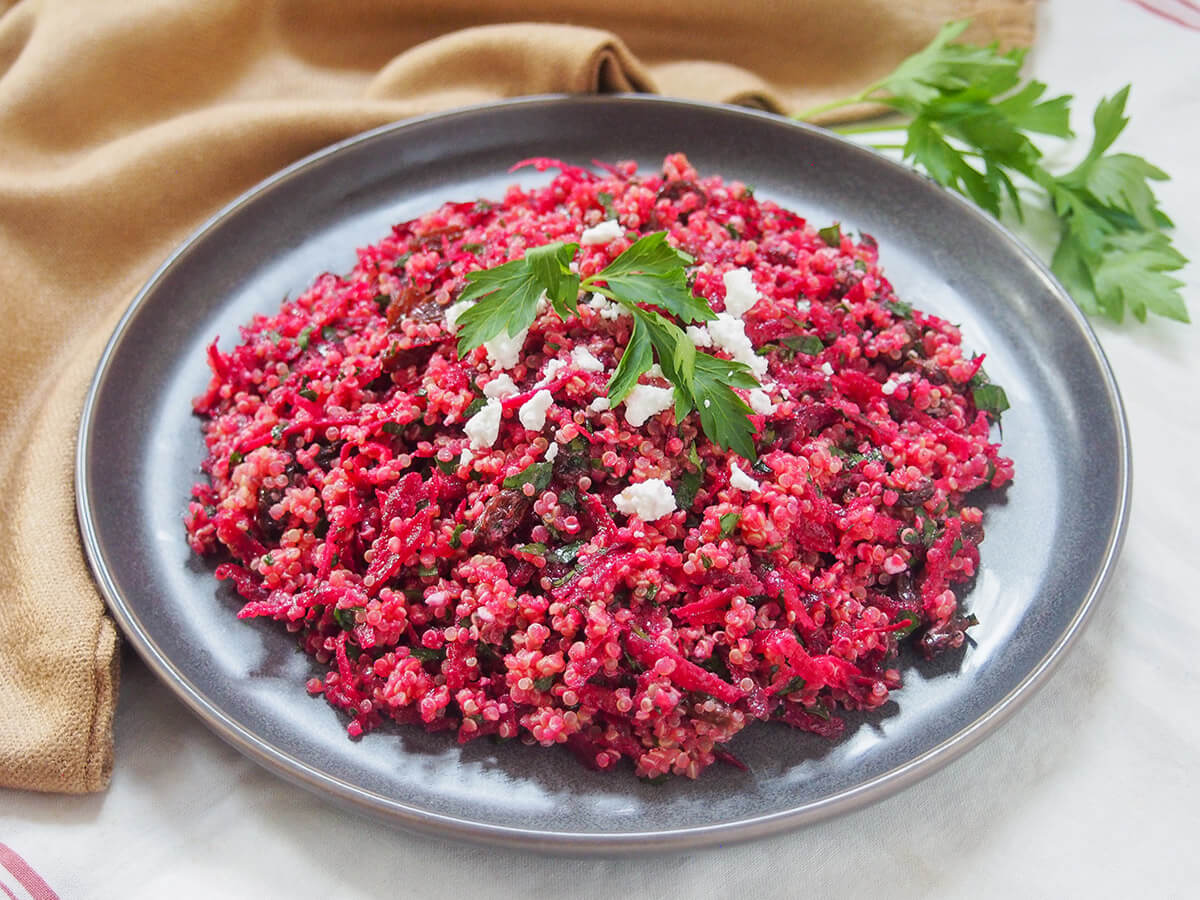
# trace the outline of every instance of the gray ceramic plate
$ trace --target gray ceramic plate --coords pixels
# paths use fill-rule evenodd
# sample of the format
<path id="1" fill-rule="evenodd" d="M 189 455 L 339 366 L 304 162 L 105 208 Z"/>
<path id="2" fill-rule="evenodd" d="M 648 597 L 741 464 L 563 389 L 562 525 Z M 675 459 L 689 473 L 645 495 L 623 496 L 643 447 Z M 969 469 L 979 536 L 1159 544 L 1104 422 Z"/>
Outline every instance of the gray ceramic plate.
<path id="1" fill-rule="evenodd" d="M 968 204 L 899 166 L 818 130 L 746 110 L 641 97 L 529 98 L 384 127 L 330 148 L 272 177 L 221 212 L 170 258 L 135 299 L 103 356 L 84 410 L 78 453 L 78 509 L 85 546 L 112 613 L 149 666 L 218 734 L 278 774 L 360 811 L 425 832 L 563 852 L 629 852 L 692 847 L 764 835 L 858 807 L 914 782 L 977 743 L 1040 685 L 1087 618 L 1119 549 L 1129 496 L 1129 441 L 1113 377 L 1086 322 L 1044 268 L 1011 236 Z M 630 775 L 587 772 L 566 752 L 479 741 L 460 748 L 450 736 L 397 728 L 349 741 L 340 715 L 303 689 L 313 666 L 274 623 L 235 621 L 239 601 L 186 546 L 181 516 L 205 451 L 189 402 L 208 382 L 203 348 L 217 334 L 228 348 L 241 323 L 305 288 L 317 273 L 349 269 L 356 249 L 442 201 L 498 196 L 513 179 L 534 184 L 550 176 L 507 168 L 528 156 L 547 155 L 575 161 L 635 159 L 647 170 L 678 149 L 703 171 L 740 179 L 824 225 L 835 219 L 878 238 L 884 265 L 901 298 L 961 323 L 968 346 L 988 353 L 988 371 L 1006 389 L 1014 407 L 1004 417 L 1004 450 L 1017 461 L 1016 482 L 988 503 L 982 568 L 967 602 L 982 622 L 966 650 L 933 666 L 909 659 L 904 688 L 881 712 L 854 720 L 836 744 L 771 724 L 749 728 L 733 746 L 750 771 L 714 766 L 699 780 L 645 786 Z"/>

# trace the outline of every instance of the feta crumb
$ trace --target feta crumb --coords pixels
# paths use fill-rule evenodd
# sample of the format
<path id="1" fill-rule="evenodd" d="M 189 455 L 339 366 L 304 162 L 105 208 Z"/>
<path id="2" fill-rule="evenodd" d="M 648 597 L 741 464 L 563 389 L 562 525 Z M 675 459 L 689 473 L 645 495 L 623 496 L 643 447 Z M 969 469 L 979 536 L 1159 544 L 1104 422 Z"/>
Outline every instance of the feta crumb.
<path id="1" fill-rule="evenodd" d="M 751 309 L 761 298 L 755 286 L 749 269 L 742 267 L 729 270 L 722 275 L 726 292 L 725 299 L 725 310 L 729 315 L 740 318 L 743 314 Z"/>
<path id="2" fill-rule="evenodd" d="M 652 363 L 645 373 L 648 376 L 660 378 L 664 378 L 665 377 L 659 363 Z"/>
<path id="3" fill-rule="evenodd" d="M 533 431 L 539 431 L 544 427 L 547 412 L 553 401 L 553 397 L 549 391 L 544 389 L 538 391 L 520 407 L 518 414 L 519 422 L 527 429 Z"/>
<path id="4" fill-rule="evenodd" d="M 483 389 L 483 393 L 486 398 L 493 399 L 500 399 L 518 394 L 518 388 L 507 373 L 502 373 L 487 383 Z"/>
<path id="5" fill-rule="evenodd" d="M 527 328 L 520 331 L 515 335 L 509 335 L 505 330 L 491 340 L 487 341 L 483 344 L 493 365 L 502 369 L 509 369 L 516 365 L 519 360 L 528 332 Z"/>
<path id="6" fill-rule="evenodd" d="M 636 515 L 646 523 L 662 518 L 676 509 L 676 502 L 674 494 L 671 489 L 662 479 L 654 478 L 630 485 L 614 496 L 614 504 L 619 511 L 629 516 Z"/>
<path id="7" fill-rule="evenodd" d="M 672 389 L 639 384 L 635 386 L 625 399 L 625 420 L 634 427 L 640 427 L 651 417 L 672 407 L 674 402 Z"/>
<path id="8" fill-rule="evenodd" d="M 699 326 L 691 325 L 685 328 L 685 333 L 687 336 L 696 347 L 711 347 L 714 342 L 707 328 L 702 325 Z"/>
<path id="9" fill-rule="evenodd" d="M 611 405 L 609 398 L 606 396 L 597 396 L 589 405 L 589 410 L 596 412 L 601 412 L 610 409 Z"/>
<path id="10" fill-rule="evenodd" d="M 834 370 L 829 362 L 825 362 L 821 365 L 820 369 L 825 375 L 830 376 L 834 375 Z"/>
<path id="11" fill-rule="evenodd" d="M 605 366 L 599 359 L 595 357 L 587 347 L 581 345 L 574 348 L 572 352 L 572 360 L 576 367 L 582 371 L 595 372 L 600 372 L 605 371 Z"/>
<path id="12" fill-rule="evenodd" d="M 459 462 L 459 466 L 466 466 L 474 459 L 474 455 L 469 448 L 464 448 L 460 455 Z"/>
<path id="13" fill-rule="evenodd" d="M 497 439 L 502 415 L 502 407 L 499 400 L 494 398 L 488 400 L 484 407 L 467 421 L 464 426 L 464 430 L 470 441 L 470 448 L 479 449 L 492 446 Z"/>
<path id="14" fill-rule="evenodd" d="M 711 399 L 706 398 L 703 402 L 703 404 L 706 409 L 711 407 L 712 403 Z"/>
<path id="15" fill-rule="evenodd" d="M 543 459 L 546 462 L 553 462 L 556 458 L 559 452 L 559 446 L 557 442 L 552 442 L 545 453 Z"/>
<path id="16" fill-rule="evenodd" d="M 562 370 L 567 366 L 567 363 L 556 358 L 549 361 L 543 370 L 541 378 L 536 386 L 544 385 L 548 383 Z"/>
<path id="17" fill-rule="evenodd" d="M 714 344 L 729 353 L 733 359 L 747 365 L 758 379 L 762 379 L 767 369 L 767 360 L 754 352 L 753 346 L 745 333 L 743 321 L 721 312 L 716 319 L 707 325 Z"/>
<path id="18" fill-rule="evenodd" d="M 474 305 L 474 301 L 467 300 L 465 301 L 459 301 L 449 306 L 445 311 L 445 315 L 446 327 L 449 333 L 453 334 L 457 332 L 458 325 L 457 324 L 459 317 L 469 308 Z"/>
<path id="19" fill-rule="evenodd" d="M 748 399 L 748 403 L 751 409 L 756 413 L 762 415 L 769 415 L 774 412 L 776 407 L 771 401 L 769 394 L 764 390 L 758 389 L 754 389 L 749 392 Z"/>
<path id="20" fill-rule="evenodd" d="M 882 384 L 880 390 L 885 395 L 893 395 L 898 386 L 898 383 L 889 378 L 889 380 Z"/>
<path id="21" fill-rule="evenodd" d="M 538 297 L 536 303 L 536 315 L 540 317 L 541 315 L 545 314 L 550 307 L 546 292 L 544 289 Z"/>
<path id="22" fill-rule="evenodd" d="M 750 492 L 756 491 L 759 486 L 756 480 L 751 477 L 741 469 L 735 461 L 731 462 L 730 473 L 730 486 L 743 491 Z"/>
<path id="23" fill-rule="evenodd" d="M 600 317 L 607 320 L 614 321 L 624 315 L 630 315 L 621 305 L 613 302 L 603 295 L 598 293 L 593 293 L 587 305 L 598 313 Z"/>
<path id="24" fill-rule="evenodd" d="M 604 245 L 623 236 L 624 232 L 618 220 L 612 219 L 586 229 L 581 234 L 580 241 L 581 245 Z"/>

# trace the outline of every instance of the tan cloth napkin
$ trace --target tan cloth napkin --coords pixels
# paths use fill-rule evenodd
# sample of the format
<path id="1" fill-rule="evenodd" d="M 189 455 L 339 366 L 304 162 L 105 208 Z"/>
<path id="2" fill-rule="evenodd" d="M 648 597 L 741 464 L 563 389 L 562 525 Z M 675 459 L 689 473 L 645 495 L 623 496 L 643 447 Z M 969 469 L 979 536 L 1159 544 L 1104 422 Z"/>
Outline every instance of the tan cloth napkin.
<path id="1" fill-rule="evenodd" d="M 139 2 L 0 1 L 0 305 L 4 352 L 0 373 L 0 785 L 48 791 L 88 792 L 106 787 L 112 770 L 112 724 L 119 664 L 117 633 L 91 580 L 78 538 L 73 497 L 73 457 L 81 402 L 105 341 L 133 294 L 174 246 L 217 208 L 273 171 L 331 142 L 405 116 L 511 96 L 548 92 L 647 91 L 794 111 L 856 91 L 925 43 L 947 19 L 974 17 L 973 39 L 1025 45 L 1032 38 L 1033 0 L 781 0 L 743 5 L 720 0 L 667 0 L 661 3 L 573 0 L 444 0 L 438 4 L 377 0 L 146 0 Z"/>

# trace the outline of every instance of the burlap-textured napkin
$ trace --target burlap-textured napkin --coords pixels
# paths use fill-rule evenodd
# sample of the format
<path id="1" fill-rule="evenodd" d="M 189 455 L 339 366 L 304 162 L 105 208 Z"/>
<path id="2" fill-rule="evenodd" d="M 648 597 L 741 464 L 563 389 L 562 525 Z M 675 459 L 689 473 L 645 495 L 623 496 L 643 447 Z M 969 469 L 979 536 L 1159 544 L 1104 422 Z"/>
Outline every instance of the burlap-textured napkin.
<path id="1" fill-rule="evenodd" d="M 112 767 L 112 723 L 118 672 L 118 637 L 92 582 L 78 540 L 73 497 L 73 456 L 81 401 L 105 340 L 135 291 L 168 252 L 214 210 L 273 171 L 337 139 L 405 116 L 506 97 L 543 92 L 649 91 L 792 111 L 854 92 L 924 44 L 947 19 L 973 17 L 972 39 L 1027 44 L 1032 34 L 1033 0 L 782 0 L 744 5 L 718 0 L 590 3 L 585 0 L 445 0 L 435 4 L 385 0 L 154 0 L 82 3 L 65 0 L 0 2 L 0 294 L 4 354 L 0 372 L 0 785 L 48 791 L 93 791 L 106 786 Z"/>

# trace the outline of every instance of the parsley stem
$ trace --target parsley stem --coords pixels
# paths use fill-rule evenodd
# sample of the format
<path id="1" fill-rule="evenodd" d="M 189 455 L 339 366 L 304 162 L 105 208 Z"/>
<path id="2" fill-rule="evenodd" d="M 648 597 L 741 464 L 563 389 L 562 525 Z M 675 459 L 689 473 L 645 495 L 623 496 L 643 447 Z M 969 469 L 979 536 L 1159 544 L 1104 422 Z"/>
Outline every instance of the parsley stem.
<path id="1" fill-rule="evenodd" d="M 855 95 L 815 106 L 799 113 L 794 114 L 793 118 L 807 120 L 819 115 L 849 106 L 870 102 L 870 95 L 882 87 L 884 82 L 876 82 Z"/>
<path id="2" fill-rule="evenodd" d="M 886 124 L 875 122 L 869 122 L 864 124 L 844 126 L 835 126 L 831 130 L 844 136 L 885 132 L 892 131 L 905 131 L 909 128 L 907 123 L 901 122 Z"/>

